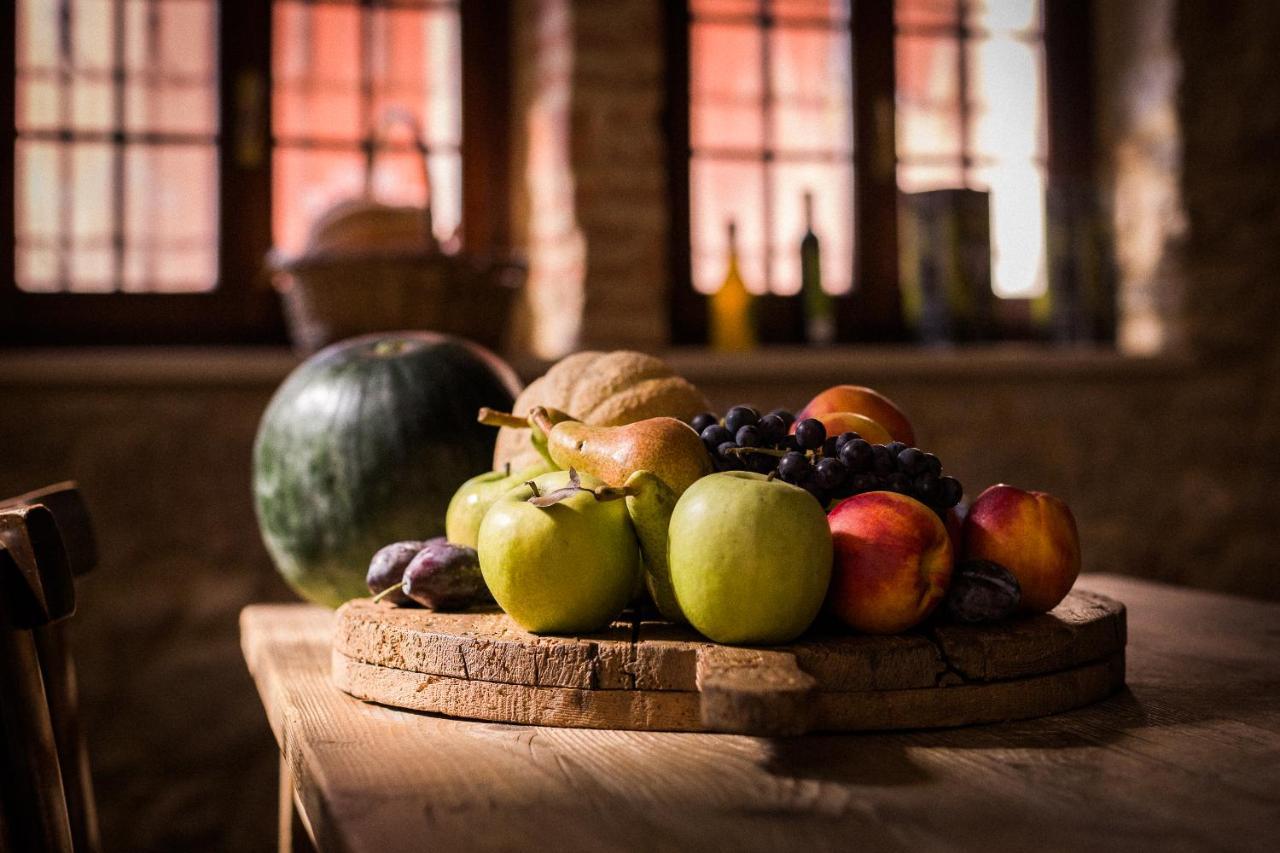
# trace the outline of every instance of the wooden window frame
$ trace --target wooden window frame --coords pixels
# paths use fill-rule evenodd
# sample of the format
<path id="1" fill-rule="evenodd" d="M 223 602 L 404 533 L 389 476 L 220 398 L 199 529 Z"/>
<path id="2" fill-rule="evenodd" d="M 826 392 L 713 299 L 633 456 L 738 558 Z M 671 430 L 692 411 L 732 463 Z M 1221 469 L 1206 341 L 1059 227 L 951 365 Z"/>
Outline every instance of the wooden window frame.
<path id="1" fill-rule="evenodd" d="M 0 345 L 279 344 L 286 340 L 280 304 L 265 271 L 265 257 L 272 244 L 272 187 L 271 90 L 272 0 L 218 2 L 218 225 L 218 281 L 215 289 L 201 293 L 35 293 L 19 290 L 15 278 L 16 52 L 0 69 L 0 127 L 5 128 L 0 143 Z M 509 134 L 511 12 L 509 0 L 460 0 L 462 56 L 462 235 L 468 252 L 503 253 L 510 245 L 508 214 L 509 160 L 506 144 Z M 16 2 L 0 4 L 0 44 L 16 44 Z M 378 5 L 376 0 L 359 0 L 364 5 Z"/>
<path id="2" fill-rule="evenodd" d="M 837 298 L 837 340 L 843 342 L 898 342 L 908 340 L 901 309 L 898 267 L 898 187 L 897 183 L 895 29 L 893 0 L 850 0 L 854 137 L 854 291 Z M 1050 192 L 1061 183 L 1093 182 L 1097 176 L 1094 126 L 1092 0 L 1044 0 L 1043 32 L 1046 98 L 1046 190 Z M 690 74 L 689 33 L 692 17 L 687 0 L 666 0 L 664 19 L 667 66 L 665 125 L 668 142 L 668 189 L 671 214 L 669 316 L 672 344 L 703 345 L 707 342 L 708 299 L 692 287 L 690 195 Z M 795 308 L 801 300 L 766 296 L 771 301 L 766 310 Z"/>

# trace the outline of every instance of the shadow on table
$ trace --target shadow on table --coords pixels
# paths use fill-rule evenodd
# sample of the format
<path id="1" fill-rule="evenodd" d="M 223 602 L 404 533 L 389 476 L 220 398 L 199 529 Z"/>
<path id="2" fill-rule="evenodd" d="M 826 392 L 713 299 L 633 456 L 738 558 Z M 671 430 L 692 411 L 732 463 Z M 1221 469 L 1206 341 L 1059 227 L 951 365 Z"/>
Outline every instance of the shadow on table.
<path id="1" fill-rule="evenodd" d="M 1131 730 L 1198 723 L 1215 718 L 1210 705 L 1188 708 L 1185 691 L 1171 697 L 1166 690 L 1141 688 L 1138 696 L 1127 687 L 1115 695 L 1090 707 L 1038 719 L 946 729 L 840 735 L 812 735 L 771 741 L 764 769 L 774 776 L 853 785 L 895 787 L 925 784 L 932 779 L 929 771 L 910 757 L 910 748 L 972 749 L 1060 749 L 1105 746 L 1124 738 Z"/>
<path id="2" fill-rule="evenodd" d="M 1009 748 L 1018 749 L 1061 749 L 1107 745 L 1124 738 L 1132 730 L 1194 724 L 1217 718 L 1210 703 L 1196 707 L 1186 702 L 1186 690 L 1175 696 L 1165 690 L 1140 687 L 1138 695 L 1126 687 L 1115 695 L 1088 707 L 1036 719 L 949 729 L 923 730 L 901 733 L 900 737 L 910 746 L 961 749 Z"/>
<path id="3" fill-rule="evenodd" d="M 906 754 L 908 744 L 895 737 L 834 735 L 813 734 L 772 740 L 769 745 L 770 753 L 762 768 L 777 777 L 852 785 L 894 787 L 924 784 L 931 780 L 929 773 Z"/>

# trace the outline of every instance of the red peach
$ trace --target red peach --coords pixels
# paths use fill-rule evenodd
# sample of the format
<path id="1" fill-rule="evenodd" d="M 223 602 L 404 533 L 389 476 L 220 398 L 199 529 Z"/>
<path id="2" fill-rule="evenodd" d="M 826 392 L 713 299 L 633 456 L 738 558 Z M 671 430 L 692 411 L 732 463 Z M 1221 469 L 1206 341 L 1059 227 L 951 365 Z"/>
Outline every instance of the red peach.
<path id="1" fill-rule="evenodd" d="M 1081 555 L 1076 522 L 1067 504 L 1060 499 L 1044 492 L 1028 491 L 1004 484 L 988 487 L 974 502 L 965 520 L 963 534 L 965 558 L 990 560 L 1004 566 L 1018 579 L 1022 594 L 1020 610 L 1025 613 L 1047 612 L 1055 607 L 1070 591 L 1080 571 Z"/>
<path id="2" fill-rule="evenodd" d="M 877 491 L 860 494 L 838 503 L 828 515 L 835 553 L 832 579 L 828 594 L 828 606 L 835 615 L 852 628 L 868 633 L 887 634 L 903 632 L 924 620 L 942 602 L 950 582 L 955 556 L 945 525 L 936 513 L 915 499 L 894 492 Z"/>
<path id="3" fill-rule="evenodd" d="M 850 412 L 831 412 L 815 418 L 824 424 L 828 436 L 837 436 L 845 432 L 855 432 L 868 442 L 884 444 L 894 440 L 884 426 L 868 417 Z"/>
<path id="4" fill-rule="evenodd" d="M 889 432 L 893 440 L 898 440 L 910 446 L 915 446 L 915 436 L 911 423 L 902 410 L 886 397 L 870 388 L 852 385 L 838 385 L 827 389 L 815 396 L 796 416 L 797 422 L 806 418 L 818 417 L 831 412 L 849 412 L 859 414 L 869 418 L 881 425 Z"/>

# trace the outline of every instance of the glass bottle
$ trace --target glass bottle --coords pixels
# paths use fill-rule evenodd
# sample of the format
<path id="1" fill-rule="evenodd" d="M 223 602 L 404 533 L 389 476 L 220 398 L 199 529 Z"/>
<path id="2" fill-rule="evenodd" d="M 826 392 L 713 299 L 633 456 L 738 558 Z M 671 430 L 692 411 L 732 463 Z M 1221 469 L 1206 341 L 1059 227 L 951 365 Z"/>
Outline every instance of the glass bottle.
<path id="1" fill-rule="evenodd" d="M 728 253 L 726 276 L 721 286 L 711 297 L 711 347 L 718 351 L 742 351 L 754 348 L 757 343 L 752 320 L 752 296 L 747 290 L 739 272 L 736 239 L 736 222 L 728 220 Z"/>
<path id="2" fill-rule="evenodd" d="M 813 198 L 811 192 L 805 192 L 803 197 L 804 209 L 805 232 L 800 245 L 802 296 L 804 306 L 806 339 L 810 344 L 830 345 L 835 339 L 835 317 L 833 299 L 822 288 L 820 265 L 820 247 L 818 238 L 813 230 Z"/>

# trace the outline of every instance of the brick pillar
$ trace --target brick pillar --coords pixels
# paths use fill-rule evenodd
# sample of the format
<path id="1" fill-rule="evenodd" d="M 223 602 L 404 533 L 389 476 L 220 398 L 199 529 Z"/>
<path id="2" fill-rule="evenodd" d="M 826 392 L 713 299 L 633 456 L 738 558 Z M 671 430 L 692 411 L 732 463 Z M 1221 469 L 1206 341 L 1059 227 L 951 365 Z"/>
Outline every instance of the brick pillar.
<path id="1" fill-rule="evenodd" d="M 1113 186 L 1113 220 L 1118 278 L 1118 317 L 1117 342 L 1122 350 L 1135 355 L 1176 350 L 1185 344 L 1184 289 L 1180 255 L 1188 223 L 1181 193 L 1183 135 L 1178 112 L 1178 96 L 1183 66 L 1175 40 L 1176 0 L 1151 0 L 1141 4 L 1095 3 L 1100 150 L 1105 152 L 1103 167 Z"/>
<path id="2" fill-rule="evenodd" d="M 654 350 L 668 341 L 667 303 L 669 206 L 666 168 L 667 146 L 663 131 L 665 61 L 661 3 L 650 0 L 574 0 L 575 55 L 572 141 L 578 215 L 587 243 L 582 343 L 585 347 Z"/>
<path id="3" fill-rule="evenodd" d="M 515 45 L 516 93 L 516 232 L 529 260 L 530 274 L 517 346 L 544 358 L 555 358 L 578 348 L 658 349 L 667 342 L 667 244 L 666 147 L 662 132 L 664 58 L 660 4 L 643 0 L 524 0 L 517 5 Z"/>

